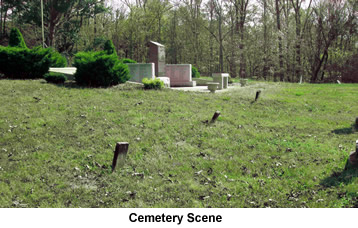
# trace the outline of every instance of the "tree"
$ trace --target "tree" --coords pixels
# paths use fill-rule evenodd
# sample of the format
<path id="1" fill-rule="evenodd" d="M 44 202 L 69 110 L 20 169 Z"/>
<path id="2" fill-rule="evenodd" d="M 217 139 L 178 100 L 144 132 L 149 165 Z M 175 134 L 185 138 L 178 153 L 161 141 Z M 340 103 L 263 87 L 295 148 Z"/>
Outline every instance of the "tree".
<path id="1" fill-rule="evenodd" d="M 92 18 L 96 15 L 105 11 L 104 0 L 44 0 L 44 23 L 46 34 L 46 42 L 47 46 L 56 47 L 60 52 L 71 50 L 73 47 L 78 33 L 83 23 L 83 19 Z M 24 23 L 31 23 L 41 27 L 41 14 L 40 5 L 37 0 L 31 0 L 23 3 L 23 5 L 18 7 L 19 22 Z"/>
<path id="2" fill-rule="evenodd" d="M 10 33 L 9 45 L 10 47 L 14 47 L 27 48 L 26 44 L 20 31 L 16 28 L 12 28 L 11 32 Z"/>

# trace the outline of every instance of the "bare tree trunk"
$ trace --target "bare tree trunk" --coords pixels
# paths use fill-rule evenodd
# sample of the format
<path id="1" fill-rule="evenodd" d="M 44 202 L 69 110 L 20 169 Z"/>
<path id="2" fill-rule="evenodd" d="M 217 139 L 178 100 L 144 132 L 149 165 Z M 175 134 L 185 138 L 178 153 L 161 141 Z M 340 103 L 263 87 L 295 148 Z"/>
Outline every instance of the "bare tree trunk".
<path id="1" fill-rule="evenodd" d="M 278 33 L 279 51 L 279 65 L 280 69 L 278 70 L 278 74 L 281 81 L 285 80 L 284 79 L 283 68 L 283 60 L 282 41 L 282 37 L 281 32 L 282 34 L 281 27 L 281 22 L 280 17 L 281 11 L 279 8 L 279 0 L 275 0 L 276 14 L 276 18 Z"/>
<path id="2" fill-rule="evenodd" d="M 3 21 L 2 23 L 2 19 L 3 15 L 2 17 L 3 13 L 3 0 L 1 0 L 0 3 L 0 38 L 1 38 L 3 34 L 2 31 L 1 27 L 2 28 Z"/>
<path id="3" fill-rule="evenodd" d="M 267 79 L 267 74 L 268 68 L 267 57 L 268 47 L 267 49 L 268 43 L 267 25 L 267 2 L 265 1 L 263 1 L 264 5 L 263 17 L 264 33 L 264 40 L 263 49 L 264 53 L 263 60 L 263 73 L 262 71 L 263 77 L 266 81 Z"/>

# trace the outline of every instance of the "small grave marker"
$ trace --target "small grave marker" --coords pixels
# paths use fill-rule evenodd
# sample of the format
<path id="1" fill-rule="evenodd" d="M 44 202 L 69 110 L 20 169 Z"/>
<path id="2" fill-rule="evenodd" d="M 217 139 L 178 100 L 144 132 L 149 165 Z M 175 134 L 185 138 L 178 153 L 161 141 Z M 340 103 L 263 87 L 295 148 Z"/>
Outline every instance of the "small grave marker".
<path id="1" fill-rule="evenodd" d="M 220 115 L 221 114 L 220 111 L 216 111 L 213 116 L 210 122 L 210 123 L 214 123 Z"/>
<path id="2" fill-rule="evenodd" d="M 119 162 L 119 167 L 122 167 L 124 164 L 126 156 L 128 150 L 129 144 L 128 142 L 117 142 L 114 153 L 114 155 L 112 163 L 112 172 L 114 172 L 115 168 L 116 168 L 118 156 L 119 156 L 120 161 Z"/>
<path id="3" fill-rule="evenodd" d="M 258 100 L 261 92 L 261 90 L 259 90 L 256 92 L 255 101 L 256 102 Z"/>
<path id="4" fill-rule="evenodd" d="M 356 149 L 354 153 L 354 151 L 350 154 L 349 159 L 349 163 L 354 166 L 358 165 L 358 140 L 356 140 Z"/>

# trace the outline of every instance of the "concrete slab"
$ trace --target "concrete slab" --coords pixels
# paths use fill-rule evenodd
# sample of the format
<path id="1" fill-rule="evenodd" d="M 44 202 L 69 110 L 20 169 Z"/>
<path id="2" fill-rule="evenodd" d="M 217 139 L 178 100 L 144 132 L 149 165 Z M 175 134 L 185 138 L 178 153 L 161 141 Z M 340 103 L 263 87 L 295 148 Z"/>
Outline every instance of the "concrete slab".
<path id="1" fill-rule="evenodd" d="M 181 91 L 195 92 L 199 92 L 208 93 L 211 91 L 209 89 L 208 91 L 208 86 L 196 86 L 194 87 L 171 87 L 170 89 Z M 237 89 L 239 89 L 242 87 L 239 85 L 229 85 L 227 89 L 221 90 L 216 90 L 215 93 L 223 93 Z"/>

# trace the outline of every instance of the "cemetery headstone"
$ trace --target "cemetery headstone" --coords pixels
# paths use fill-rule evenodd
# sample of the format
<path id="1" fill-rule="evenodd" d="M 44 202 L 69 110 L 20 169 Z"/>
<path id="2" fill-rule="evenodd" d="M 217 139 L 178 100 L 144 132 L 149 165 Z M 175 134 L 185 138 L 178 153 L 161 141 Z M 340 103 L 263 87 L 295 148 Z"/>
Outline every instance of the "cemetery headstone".
<path id="1" fill-rule="evenodd" d="M 155 68 L 154 63 L 127 63 L 128 67 L 129 67 L 130 75 L 132 76 L 129 81 L 142 83 L 143 78 L 154 79 L 155 77 Z"/>
<path id="2" fill-rule="evenodd" d="M 165 73 L 166 77 L 170 78 L 170 83 L 172 87 L 178 86 L 182 86 L 184 87 L 186 86 L 191 87 L 196 86 L 196 82 L 192 81 L 192 77 L 191 64 L 167 64 L 165 68 Z"/>
<path id="3" fill-rule="evenodd" d="M 155 64 L 155 76 L 160 77 L 164 77 L 165 75 L 165 46 L 159 43 L 152 41 L 151 40 L 148 44 L 149 50 L 149 62 Z"/>

